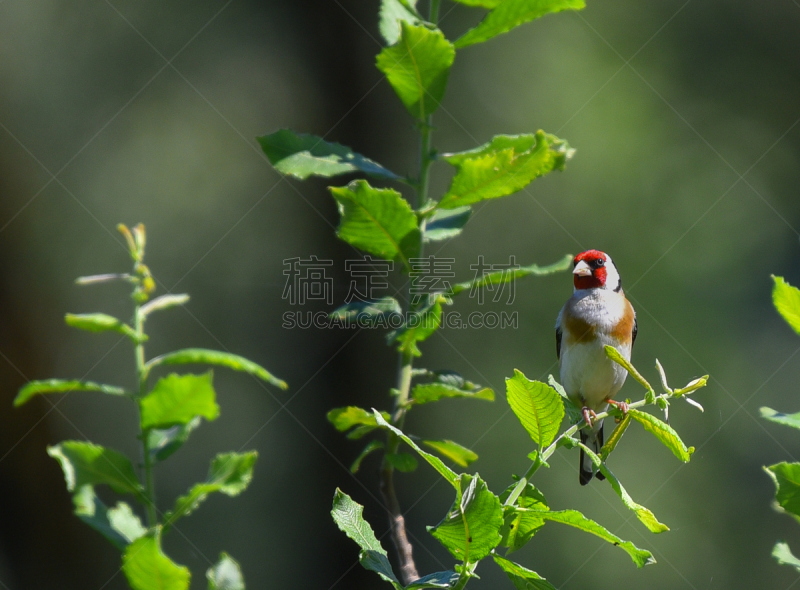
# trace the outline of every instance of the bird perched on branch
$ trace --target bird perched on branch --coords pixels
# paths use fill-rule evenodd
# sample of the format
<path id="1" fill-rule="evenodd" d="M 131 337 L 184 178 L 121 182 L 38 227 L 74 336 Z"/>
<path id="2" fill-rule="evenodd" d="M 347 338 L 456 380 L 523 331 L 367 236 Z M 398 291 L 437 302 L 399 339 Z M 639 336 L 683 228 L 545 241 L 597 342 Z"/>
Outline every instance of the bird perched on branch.
<path id="1" fill-rule="evenodd" d="M 602 420 L 593 421 L 597 413 L 605 411 L 610 403 L 626 411 L 626 403 L 612 401 L 627 377 L 626 370 L 608 358 L 604 349 L 605 344 L 613 346 L 629 361 L 637 332 L 637 323 L 634 309 L 623 293 L 619 274 L 609 255 L 597 250 L 588 250 L 574 257 L 574 293 L 559 313 L 556 325 L 556 340 L 561 382 L 568 396 L 582 411 L 584 418 L 590 429 L 584 428 L 580 430 L 581 441 L 598 453 L 604 442 Z M 594 475 L 594 463 L 580 450 L 580 483 L 585 486 Z M 598 479 L 605 478 L 598 472 Z"/>

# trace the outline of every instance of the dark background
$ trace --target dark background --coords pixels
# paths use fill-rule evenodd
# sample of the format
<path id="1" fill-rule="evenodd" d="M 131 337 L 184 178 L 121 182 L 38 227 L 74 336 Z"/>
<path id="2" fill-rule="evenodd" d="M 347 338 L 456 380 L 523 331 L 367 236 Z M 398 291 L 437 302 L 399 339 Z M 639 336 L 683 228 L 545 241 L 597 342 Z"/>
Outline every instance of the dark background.
<path id="1" fill-rule="evenodd" d="M 129 262 L 115 224 L 145 222 L 149 236 L 148 260 L 161 290 L 192 294 L 188 308 L 152 317 L 148 356 L 190 345 L 225 349 L 251 357 L 291 383 L 287 393 L 265 388 L 242 374 L 214 372 L 222 416 L 199 430 L 181 451 L 155 471 L 161 510 L 204 474 L 217 451 L 255 449 L 260 453 L 252 486 L 239 498 L 213 497 L 164 541 L 167 553 L 193 571 L 193 588 L 205 588 L 203 573 L 224 549 L 241 562 L 249 588 L 375 588 L 382 582 L 357 566 L 357 548 L 331 523 L 330 502 L 337 485 L 361 504 L 380 537 L 387 528 L 377 497 L 374 457 L 355 478 L 346 469 L 361 447 L 337 434 L 324 418 L 328 409 L 346 404 L 387 407 L 397 360 L 378 331 L 282 329 L 283 312 L 326 309 L 320 301 L 297 307 L 282 299 L 285 258 L 331 258 L 336 304 L 347 294 L 344 261 L 358 254 L 333 236 L 338 215 L 324 181 L 282 180 L 262 156 L 254 137 L 286 126 L 339 141 L 401 173 L 414 173 L 417 136 L 410 118 L 372 63 L 382 44 L 377 31 L 377 3 L 346 0 L 112 2 L 0 0 L 0 408 L 0 581 L 5 589 L 126 588 L 117 550 L 74 517 L 59 467 L 44 448 L 66 438 L 90 439 L 137 456 L 135 414 L 124 401 L 91 394 L 49 397 L 12 410 L 11 401 L 25 380 L 67 376 L 132 385 L 133 356 L 127 343 L 66 328 L 63 313 L 102 311 L 128 318 L 128 291 L 121 285 L 76 287 L 77 275 L 127 271 Z M 800 285 L 800 124 L 800 3 L 684 0 L 644 3 L 627 1 L 590 3 L 585 11 L 550 16 L 457 54 L 444 104 L 435 117 L 435 145 L 444 152 L 472 148 L 496 134 L 545 130 L 567 139 L 578 151 L 565 172 L 547 176 L 516 195 L 480 206 L 461 237 L 435 250 L 466 280 L 479 254 L 489 262 L 549 263 L 592 246 L 612 254 L 638 313 L 640 332 L 632 360 L 655 383 L 658 356 L 674 386 L 710 372 L 711 384 L 697 395 L 704 412 L 675 403 L 670 422 L 697 451 L 685 466 L 639 428 L 631 428 L 610 464 L 633 496 L 673 529 L 657 537 L 646 531 L 606 485 L 578 486 L 576 454 L 560 451 L 536 479 L 553 508 L 573 507 L 655 554 L 659 564 L 637 571 L 623 552 L 578 531 L 550 524 L 515 558 L 562 588 L 789 588 L 799 576 L 769 557 L 777 538 L 800 550 L 798 524 L 772 510 L 773 486 L 760 466 L 796 457 L 800 434 L 758 419 L 759 405 L 796 412 L 800 342 L 770 306 L 771 272 Z M 461 302 L 460 310 L 518 311 L 518 330 L 443 330 L 425 344 L 421 366 L 453 369 L 498 391 L 496 403 L 450 400 L 413 412 L 406 428 L 416 434 L 457 439 L 481 454 L 474 467 L 497 493 L 527 467 L 532 444 L 505 403 L 503 379 L 518 368 L 534 379 L 555 371 L 553 320 L 572 289 L 567 273 L 518 283 L 514 304 Z M 453 560 L 425 530 L 449 509 L 452 492 L 426 467 L 400 478 L 399 490 L 422 573 L 451 568 Z M 474 24 L 482 13 L 444 1 L 441 27 L 452 39 Z M 475 588 L 511 587 L 498 568 L 486 563 Z M 434 195 L 447 188 L 448 170 L 434 166 Z M 639 386 L 629 381 L 622 394 L 638 399 Z"/>

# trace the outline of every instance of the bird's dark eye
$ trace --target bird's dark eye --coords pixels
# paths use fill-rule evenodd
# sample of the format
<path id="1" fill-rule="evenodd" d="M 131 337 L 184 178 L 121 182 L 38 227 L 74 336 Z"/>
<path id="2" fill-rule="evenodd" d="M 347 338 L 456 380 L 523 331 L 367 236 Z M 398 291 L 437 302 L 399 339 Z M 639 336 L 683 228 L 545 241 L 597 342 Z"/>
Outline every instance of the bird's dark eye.
<path id="1" fill-rule="evenodd" d="M 601 259 L 597 259 L 599 260 L 596 260 L 596 265 L 597 267 L 601 267 L 605 265 L 605 260 Z"/>

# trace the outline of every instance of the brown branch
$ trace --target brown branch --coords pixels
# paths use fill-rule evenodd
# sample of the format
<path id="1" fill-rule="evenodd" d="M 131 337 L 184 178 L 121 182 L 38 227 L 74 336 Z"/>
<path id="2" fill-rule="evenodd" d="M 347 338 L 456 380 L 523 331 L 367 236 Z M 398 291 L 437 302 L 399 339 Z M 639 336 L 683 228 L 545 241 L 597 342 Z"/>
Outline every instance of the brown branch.
<path id="1" fill-rule="evenodd" d="M 394 486 L 393 478 L 394 470 L 385 459 L 381 470 L 380 485 L 380 490 L 389 515 L 389 521 L 391 532 L 391 537 L 395 548 L 400 570 L 400 575 L 403 585 L 407 585 L 420 578 L 413 557 L 413 548 L 406 535 L 405 521 L 400 509 Z"/>

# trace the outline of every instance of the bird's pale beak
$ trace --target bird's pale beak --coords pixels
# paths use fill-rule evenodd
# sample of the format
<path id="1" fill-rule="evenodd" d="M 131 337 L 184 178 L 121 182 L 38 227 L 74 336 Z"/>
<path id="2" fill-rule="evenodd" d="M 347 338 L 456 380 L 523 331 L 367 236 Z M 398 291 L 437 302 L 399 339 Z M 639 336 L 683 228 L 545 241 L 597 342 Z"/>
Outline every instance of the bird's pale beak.
<path id="1" fill-rule="evenodd" d="M 583 259 L 574 267 L 573 274 L 577 276 L 592 276 L 592 271 L 588 264 Z"/>

